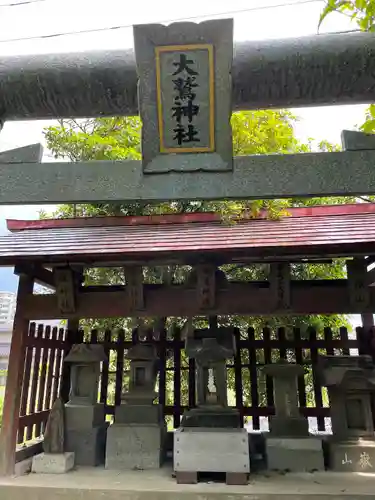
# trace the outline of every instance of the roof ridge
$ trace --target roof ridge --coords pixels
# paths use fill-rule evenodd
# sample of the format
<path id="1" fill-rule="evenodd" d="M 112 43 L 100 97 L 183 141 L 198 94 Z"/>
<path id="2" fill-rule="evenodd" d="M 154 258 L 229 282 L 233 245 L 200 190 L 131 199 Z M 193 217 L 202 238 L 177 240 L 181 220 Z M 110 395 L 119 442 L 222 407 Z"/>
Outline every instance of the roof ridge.
<path id="1" fill-rule="evenodd" d="M 220 214 L 212 212 L 192 212 L 194 213 L 174 214 L 167 214 L 131 216 L 104 216 L 72 218 L 29 220 L 23 220 L 7 219 L 7 229 L 13 232 L 17 231 L 37 229 L 88 227 L 133 226 L 195 223 L 212 223 L 222 220 Z M 327 205 L 319 205 L 307 207 L 295 207 L 287 208 L 287 213 L 286 217 L 300 218 L 311 217 L 368 214 L 375 213 L 375 203 L 359 203 L 357 204 Z M 268 213 L 267 210 L 261 210 L 259 216 L 254 218 L 243 217 L 240 221 L 251 220 L 261 220 L 267 218 Z"/>

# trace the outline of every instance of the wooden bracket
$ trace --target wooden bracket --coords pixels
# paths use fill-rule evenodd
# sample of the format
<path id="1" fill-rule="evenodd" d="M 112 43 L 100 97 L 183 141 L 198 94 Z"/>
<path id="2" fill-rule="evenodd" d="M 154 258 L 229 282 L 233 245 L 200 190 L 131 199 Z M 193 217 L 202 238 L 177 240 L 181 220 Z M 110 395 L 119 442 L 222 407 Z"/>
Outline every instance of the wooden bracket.
<path id="1" fill-rule="evenodd" d="M 290 266 L 288 262 L 282 263 L 272 263 L 270 266 L 270 282 L 271 296 L 272 304 L 275 310 L 280 310 L 289 309 L 291 305 L 291 294 L 290 271 Z"/>
<path id="2" fill-rule="evenodd" d="M 75 286 L 74 273 L 72 269 L 66 267 L 64 268 L 54 268 L 54 274 L 56 286 L 56 292 L 57 298 L 58 308 L 61 314 L 74 314 L 76 311 L 76 299 L 75 292 L 76 294 Z"/>
<path id="3" fill-rule="evenodd" d="M 197 275 L 197 287 L 198 305 L 201 310 L 207 310 L 211 309 L 215 307 L 216 299 L 216 273 L 217 267 L 211 264 L 201 264 L 196 267 Z"/>
<path id="4" fill-rule="evenodd" d="M 357 258 L 352 260 L 347 261 L 346 265 L 347 267 L 348 283 L 350 303 L 353 308 L 353 312 L 364 312 L 370 303 L 370 292 L 368 284 L 367 267 L 366 259 Z"/>
<path id="5" fill-rule="evenodd" d="M 33 279 L 37 283 L 43 286 L 50 288 L 55 289 L 55 278 L 53 273 L 45 268 L 39 265 L 31 264 L 21 264 L 15 266 L 14 270 L 14 274 L 18 275 L 24 275 L 28 276 Z"/>
<path id="6" fill-rule="evenodd" d="M 127 299 L 129 303 L 131 311 L 135 312 L 144 309 L 145 304 L 144 301 L 143 273 L 142 266 L 133 266 L 131 267 L 125 267 L 124 269 L 126 284 L 125 290 L 126 290 Z"/>

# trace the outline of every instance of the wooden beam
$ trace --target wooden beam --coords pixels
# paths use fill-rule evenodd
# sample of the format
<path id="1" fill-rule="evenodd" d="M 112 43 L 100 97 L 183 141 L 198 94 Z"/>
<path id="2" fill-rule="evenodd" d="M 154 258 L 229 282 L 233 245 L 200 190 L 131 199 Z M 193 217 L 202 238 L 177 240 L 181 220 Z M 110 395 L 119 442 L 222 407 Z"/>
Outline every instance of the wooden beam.
<path id="1" fill-rule="evenodd" d="M 197 300 L 198 309 L 202 311 L 211 310 L 215 308 L 216 296 L 216 273 L 217 267 L 211 264 L 200 264 L 195 267 L 197 282 L 196 284 Z"/>
<path id="2" fill-rule="evenodd" d="M 56 285 L 56 295 L 60 312 L 60 317 L 62 314 L 63 318 L 66 314 L 74 314 L 76 307 L 76 302 L 75 297 L 76 289 L 73 270 L 69 268 L 54 268 L 54 274 Z"/>
<path id="3" fill-rule="evenodd" d="M 327 280 L 325 281 L 292 281 L 290 287 L 290 307 L 275 309 L 272 300 L 272 294 L 268 283 L 228 283 L 227 288 L 217 290 L 215 306 L 205 311 L 206 315 L 265 315 L 334 314 L 338 313 L 345 314 L 371 312 L 375 310 L 375 288 L 369 288 L 370 300 L 366 307 L 351 304 L 349 288 L 346 280 Z M 144 285 L 145 308 L 141 311 L 137 311 L 136 316 L 151 317 L 162 317 L 175 316 L 190 317 L 202 314 L 196 299 L 196 288 L 188 288 L 183 285 Z M 107 287 L 103 287 L 103 291 L 87 292 L 78 293 L 76 311 L 68 317 L 91 318 L 128 317 L 135 317 L 132 307 L 123 290 L 110 292 Z M 32 319 L 55 319 L 60 317 L 56 295 L 34 295 L 27 298 L 25 306 L 26 314 Z"/>
<path id="4" fill-rule="evenodd" d="M 348 286 L 351 306 L 353 306 L 353 312 L 356 311 L 362 312 L 366 311 L 370 301 L 370 289 L 367 282 L 367 266 L 365 258 L 355 258 L 355 259 L 347 261 Z"/>
<path id="5" fill-rule="evenodd" d="M 39 454 L 43 452 L 43 442 L 41 441 L 28 446 L 24 447 L 16 451 L 16 463 L 22 462 L 22 461 L 32 457 Z"/>
<path id="6" fill-rule="evenodd" d="M 2 424 L 0 435 L 0 476 L 11 475 L 14 473 L 17 434 L 19 426 L 20 401 L 22 388 L 24 380 L 24 370 L 26 347 L 26 341 L 28 334 L 29 319 L 26 313 L 27 308 L 26 303 L 28 298 L 32 297 L 34 281 L 31 277 L 22 274 L 19 281 L 16 312 L 13 326 L 13 330 L 8 369 L 3 411 Z"/>
<path id="7" fill-rule="evenodd" d="M 134 313 L 144 308 L 143 277 L 143 273 L 142 266 L 128 266 L 124 268 L 125 279 L 127 285 L 125 288 L 125 292 L 131 308 Z"/>
<path id="8" fill-rule="evenodd" d="M 78 343 L 77 335 L 79 330 L 79 319 L 77 318 L 67 320 L 67 326 L 66 337 L 64 343 L 64 358 L 67 356 L 70 350 L 74 343 Z M 60 392 L 60 396 L 64 403 L 68 402 L 69 398 L 71 383 L 71 367 L 69 363 L 64 363 L 63 361 Z"/>
<path id="9" fill-rule="evenodd" d="M 290 265 L 286 261 L 281 263 L 272 263 L 270 266 L 270 286 L 272 298 L 272 303 L 275 310 L 286 309 L 287 311 L 290 307 L 291 299 L 291 284 Z"/>
<path id="10" fill-rule="evenodd" d="M 15 266 L 14 270 L 14 274 L 19 276 L 23 274 L 28 276 L 34 280 L 34 282 L 51 289 L 55 289 L 55 281 L 53 273 L 40 265 L 30 264 L 20 264 Z"/>

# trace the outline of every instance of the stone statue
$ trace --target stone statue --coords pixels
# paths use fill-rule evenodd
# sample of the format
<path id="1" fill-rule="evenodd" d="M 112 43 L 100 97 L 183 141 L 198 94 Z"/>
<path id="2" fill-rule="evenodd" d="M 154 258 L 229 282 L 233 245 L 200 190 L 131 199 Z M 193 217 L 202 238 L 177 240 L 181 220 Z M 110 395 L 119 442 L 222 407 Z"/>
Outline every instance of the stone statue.
<path id="1" fill-rule="evenodd" d="M 61 399 L 57 398 L 50 412 L 46 427 L 44 434 L 44 438 L 43 447 L 45 454 L 64 454 L 64 443 L 65 439 L 64 428 L 64 405 Z"/>

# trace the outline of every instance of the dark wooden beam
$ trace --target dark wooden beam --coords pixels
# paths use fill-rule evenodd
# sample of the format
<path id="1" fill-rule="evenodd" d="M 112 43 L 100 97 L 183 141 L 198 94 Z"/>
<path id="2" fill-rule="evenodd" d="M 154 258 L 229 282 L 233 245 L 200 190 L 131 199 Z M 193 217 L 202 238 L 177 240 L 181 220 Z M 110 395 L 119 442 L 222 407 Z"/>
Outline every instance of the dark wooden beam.
<path id="1" fill-rule="evenodd" d="M 22 462 L 22 461 L 32 457 L 39 454 L 43 452 L 43 442 L 41 441 L 27 446 L 26 446 L 16 451 L 16 463 Z"/>
<path id="2" fill-rule="evenodd" d="M 17 434 L 19 426 L 21 392 L 24 380 L 24 371 L 26 347 L 28 332 L 29 321 L 26 312 L 28 298 L 32 297 L 34 282 L 32 277 L 21 274 L 19 282 L 17 300 L 17 304 L 13 328 L 11 347 L 10 351 L 3 411 L 2 424 L 0 435 L 0 475 L 4 476 L 13 474 L 14 472 Z"/>
<path id="3" fill-rule="evenodd" d="M 272 293 L 268 283 L 229 283 L 225 289 L 217 290 L 215 304 L 213 308 L 205 310 L 205 314 L 212 316 L 219 315 L 278 315 L 333 314 L 339 313 L 344 314 L 371 312 L 375 310 L 375 288 L 369 288 L 370 299 L 367 307 L 351 303 L 349 286 L 346 280 L 327 280 L 325 281 L 295 281 L 290 284 L 290 304 L 288 308 L 275 306 L 272 300 Z M 137 316 L 152 317 L 159 317 L 178 316 L 187 317 L 202 314 L 196 299 L 196 288 L 188 288 L 183 285 L 168 286 L 164 285 L 144 285 L 145 308 L 141 311 L 137 311 Z M 123 290 L 110 292 L 107 287 L 103 287 L 103 291 L 95 291 L 82 292 L 77 295 L 77 305 L 75 313 L 68 317 L 91 318 L 132 317 L 134 313 L 130 302 Z M 26 314 L 32 319 L 55 319 L 60 317 L 56 295 L 35 295 L 27 298 L 25 306 Z"/>
<path id="4" fill-rule="evenodd" d="M 15 266 L 14 273 L 19 276 L 22 275 L 26 275 L 33 279 L 35 283 L 37 283 L 48 288 L 55 289 L 55 280 L 53 272 L 46 269 L 42 265 L 26 264 L 20 264 Z"/>

